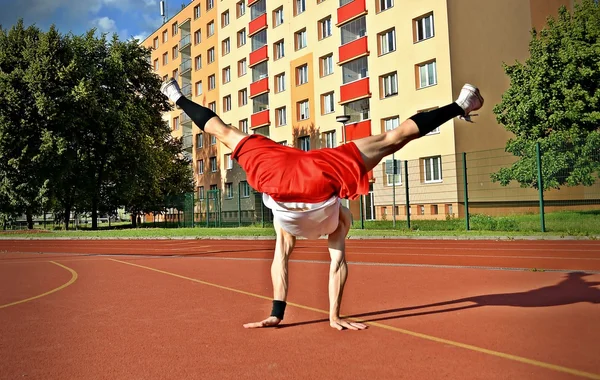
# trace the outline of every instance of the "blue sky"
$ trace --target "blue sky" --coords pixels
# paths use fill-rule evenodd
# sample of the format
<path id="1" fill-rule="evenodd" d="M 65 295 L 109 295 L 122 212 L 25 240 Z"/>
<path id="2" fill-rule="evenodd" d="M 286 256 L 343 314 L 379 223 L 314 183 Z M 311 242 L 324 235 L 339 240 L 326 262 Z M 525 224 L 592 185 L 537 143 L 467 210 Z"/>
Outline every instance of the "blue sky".
<path id="1" fill-rule="evenodd" d="M 0 24 L 6 30 L 16 23 L 22 17 L 26 26 L 33 24 L 46 31 L 53 23 L 64 34 L 71 32 L 75 34 L 82 34 L 92 28 L 97 28 L 98 32 L 117 33 L 121 39 L 128 39 L 134 37 L 142 39 L 146 37 L 160 26 L 162 22 L 160 11 L 159 0 L 0 0 Z M 189 4 L 190 0 L 166 0 L 170 15 L 180 9 L 183 3 Z"/>

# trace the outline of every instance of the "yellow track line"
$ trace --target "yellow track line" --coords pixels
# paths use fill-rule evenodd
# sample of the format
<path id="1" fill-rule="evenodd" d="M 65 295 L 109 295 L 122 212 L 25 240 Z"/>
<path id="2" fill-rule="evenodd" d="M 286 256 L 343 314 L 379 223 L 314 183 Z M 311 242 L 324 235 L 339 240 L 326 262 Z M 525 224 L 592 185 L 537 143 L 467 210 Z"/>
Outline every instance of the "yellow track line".
<path id="1" fill-rule="evenodd" d="M 77 280 L 78 276 L 77 272 L 70 268 L 54 261 L 49 262 L 68 270 L 71 274 L 71 279 L 66 283 L 60 286 L 42 294 L 36 296 L 6 304 L 4 305 L 0 305 L 0 309 L 31 301 L 51 294 L 59 291 L 71 285 Z"/>
<path id="2" fill-rule="evenodd" d="M 543 368 L 591 379 L 600 380 L 600 375 L 582 371 L 518 356 L 488 349 L 433 336 L 391 326 L 376 322 L 368 322 L 355 318 L 344 317 L 356 322 L 360 322 L 387 330 L 397 332 L 415 337 L 449 345 L 493 356 L 511 360 Z M 200 280 L 169 272 L 154 268 L 115 259 L 108 259 L 113 261 L 145 269 L 209 286 L 270 301 L 273 298 L 265 296 Z M 329 315 L 328 311 L 290 302 L 286 302 L 289 305 L 323 314 Z"/>

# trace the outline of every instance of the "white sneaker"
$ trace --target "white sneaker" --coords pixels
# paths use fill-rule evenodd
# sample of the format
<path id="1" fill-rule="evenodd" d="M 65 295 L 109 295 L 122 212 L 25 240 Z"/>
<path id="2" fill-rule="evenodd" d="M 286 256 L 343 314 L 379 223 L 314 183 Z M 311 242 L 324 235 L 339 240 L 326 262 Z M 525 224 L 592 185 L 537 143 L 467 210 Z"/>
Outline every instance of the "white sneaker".
<path id="1" fill-rule="evenodd" d="M 175 79 L 171 78 L 162 84 L 160 89 L 162 93 L 175 103 L 179 98 L 183 96 L 183 95 L 177 81 Z"/>
<path id="2" fill-rule="evenodd" d="M 462 89 L 457 100 L 455 102 L 465 111 L 465 116 L 459 116 L 459 118 L 467 121 L 471 122 L 470 113 L 479 109 L 483 106 L 484 100 L 479 91 L 479 89 L 474 86 L 469 84 L 465 84 Z"/>

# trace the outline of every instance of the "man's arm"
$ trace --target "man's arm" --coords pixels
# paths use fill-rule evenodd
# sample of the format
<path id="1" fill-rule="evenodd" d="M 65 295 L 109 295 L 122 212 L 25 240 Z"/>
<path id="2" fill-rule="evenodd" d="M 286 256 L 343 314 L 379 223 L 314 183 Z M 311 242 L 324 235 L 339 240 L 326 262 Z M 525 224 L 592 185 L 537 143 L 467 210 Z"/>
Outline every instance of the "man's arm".
<path id="1" fill-rule="evenodd" d="M 330 319 L 330 326 L 340 330 L 346 328 L 354 330 L 361 330 L 367 328 L 364 324 L 347 321 L 340 318 L 341 303 L 343 295 L 343 291 L 348 273 L 348 267 L 345 258 L 345 240 L 350 228 L 352 217 L 350 211 L 341 205 L 340 210 L 340 221 L 338 227 L 335 232 L 328 236 L 328 244 L 331 260 L 329 278 Z"/>
<path id="2" fill-rule="evenodd" d="M 288 267 L 289 257 L 292 252 L 296 242 L 296 238 L 285 231 L 275 222 L 274 223 L 277 237 L 275 251 L 273 261 L 271 267 L 271 274 L 274 296 L 272 315 L 260 322 L 249 323 L 244 325 L 245 328 L 269 327 L 278 325 L 282 319 L 274 315 L 283 313 L 285 309 L 285 303 L 287 299 L 288 285 Z"/>

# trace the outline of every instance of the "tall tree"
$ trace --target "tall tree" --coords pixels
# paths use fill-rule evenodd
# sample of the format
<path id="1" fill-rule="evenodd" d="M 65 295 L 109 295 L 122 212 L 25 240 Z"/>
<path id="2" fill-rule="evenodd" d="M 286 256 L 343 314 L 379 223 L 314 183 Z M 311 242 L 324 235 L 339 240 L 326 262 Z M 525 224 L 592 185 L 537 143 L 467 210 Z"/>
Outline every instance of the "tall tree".
<path id="1" fill-rule="evenodd" d="M 494 107 L 497 121 L 516 136 L 508 140 L 505 150 L 520 158 L 512 166 L 503 168 L 492 175 L 492 179 L 506 185 L 515 179 L 524 187 L 537 187 L 536 159 L 535 146 L 539 141 L 543 157 L 543 188 L 548 189 L 562 186 L 593 185 L 600 172 L 600 7 L 595 0 L 575 1 L 572 15 L 563 5 L 559 10 L 557 19 L 548 18 L 547 27 L 538 32 L 534 29 L 531 34 L 532 38 L 529 45 L 530 57 L 523 63 L 517 62 L 513 65 L 504 65 L 504 69 L 511 81 L 510 88 L 503 94 L 501 102 Z"/>

